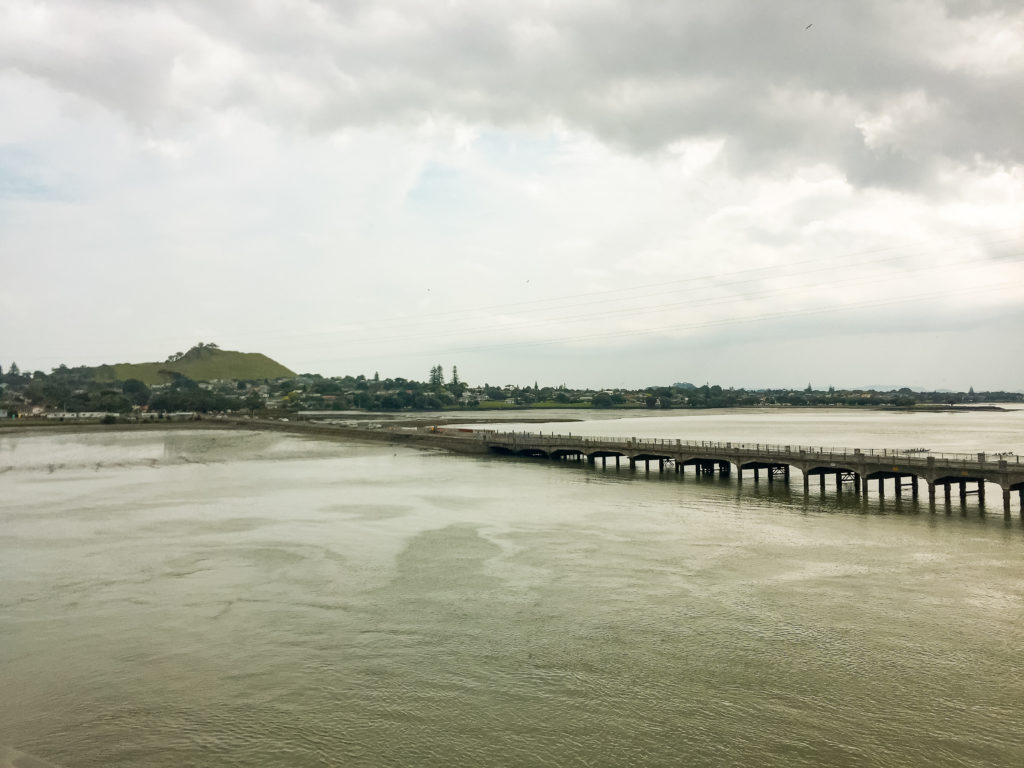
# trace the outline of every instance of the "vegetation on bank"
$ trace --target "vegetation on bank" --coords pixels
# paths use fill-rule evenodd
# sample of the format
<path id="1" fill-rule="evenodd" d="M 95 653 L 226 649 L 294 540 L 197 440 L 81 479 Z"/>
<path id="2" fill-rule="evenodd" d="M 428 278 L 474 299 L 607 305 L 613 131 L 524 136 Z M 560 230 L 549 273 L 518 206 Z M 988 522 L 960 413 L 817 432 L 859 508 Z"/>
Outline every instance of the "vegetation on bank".
<path id="1" fill-rule="evenodd" d="M 915 392 L 905 388 L 891 391 L 822 389 L 747 389 L 685 383 L 639 389 L 573 389 L 561 386 L 466 384 L 454 366 L 448 379 L 441 365 L 432 367 L 425 381 L 362 375 L 327 377 L 316 374 L 296 375 L 262 355 L 223 351 L 212 344 L 201 344 L 171 358 L 161 366 L 158 382 L 143 377 L 147 371 L 130 365 L 70 368 L 62 364 L 49 372 L 21 372 L 15 363 L 0 372 L 0 410 L 6 417 L 71 413 L 127 414 L 189 412 L 274 412 L 366 410 L 391 411 L 587 408 L 600 409 L 648 408 L 661 410 L 772 406 L 842 406 L 919 408 L 1024 401 L 1024 395 L 1016 392 Z M 252 371 L 240 362 L 259 358 L 267 361 L 288 373 L 277 376 L 218 376 L 213 373 Z M 125 378 L 107 378 L 123 374 Z"/>

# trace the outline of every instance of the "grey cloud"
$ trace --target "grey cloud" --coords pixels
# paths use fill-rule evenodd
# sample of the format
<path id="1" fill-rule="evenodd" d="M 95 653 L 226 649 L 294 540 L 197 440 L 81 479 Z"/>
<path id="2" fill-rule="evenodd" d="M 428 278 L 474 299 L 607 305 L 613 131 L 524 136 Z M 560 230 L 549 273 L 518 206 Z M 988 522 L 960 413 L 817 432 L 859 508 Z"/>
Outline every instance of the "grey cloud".
<path id="1" fill-rule="evenodd" d="M 162 132 L 207 111 L 240 106 L 262 119 L 320 132 L 439 116 L 501 126 L 556 119 L 631 152 L 653 152 L 676 140 L 694 137 L 724 137 L 726 161 L 743 171 L 780 170 L 796 164 L 828 162 L 842 169 L 854 185 L 917 188 L 943 163 L 1024 163 L 1024 99 L 1019 98 L 1022 69 L 979 71 L 945 62 L 939 54 L 952 41 L 962 42 L 980 16 L 995 28 L 1024 25 L 1024 11 L 1014 2 L 903 3 L 894 0 L 773 3 L 584 2 L 551 4 L 542 2 L 424 4 L 420 2 L 182 2 L 174 4 L 54 0 L 34 6 L 48 10 L 48 19 L 27 23 L 29 4 L 17 3 L 0 38 L 0 67 L 17 69 L 121 113 L 147 131 Z M 913 96 L 924 104 L 907 124 L 872 145 L 858 126 L 862 120 L 886 116 L 899 99 Z"/>

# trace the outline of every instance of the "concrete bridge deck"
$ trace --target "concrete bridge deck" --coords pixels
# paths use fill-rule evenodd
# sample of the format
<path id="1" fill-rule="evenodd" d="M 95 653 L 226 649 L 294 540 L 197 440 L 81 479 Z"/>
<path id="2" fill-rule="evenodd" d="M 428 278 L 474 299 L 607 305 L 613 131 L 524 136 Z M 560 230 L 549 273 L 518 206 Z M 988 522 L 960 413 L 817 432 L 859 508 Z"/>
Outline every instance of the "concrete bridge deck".
<path id="1" fill-rule="evenodd" d="M 473 434 L 491 452 L 509 455 L 608 462 L 611 457 L 617 463 L 625 458 L 633 469 L 642 461 L 649 472 L 651 461 L 662 471 L 671 466 L 677 474 L 692 466 L 698 473 L 728 475 L 734 466 L 741 481 L 745 472 L 753 472 L 755 482 L 765 473 L 769 482 L 789 480 L 792 468 L 802 472 L 805 493 L 809 490 L 810 479 L 816 475 L 823 490 L 827 477 L 834 477 L 835 488 L 840 493 L 849 484 L 853 493 L 868 494 L 869 481 L 876 481 L 877 494 L 884 497 L 888 480 L 895 496 L 900 498 L 906 490 L 916 499 L 921 481 L 926 485 L 929 501 L 935 502 L 937 488 L 942 488 L 946 501 L 950 500 L 953 486 L 958 488 L 961 502 L 974 493 L 984 502 L 986 482 L 994 484 L 1001 490 L 1004 516 L 1010 518 L 1012 493 L 1017 491 L 1024 520 L 1024 460 L 1013 454 L 961 454 L 935 453 L 922 449 L 900 450 L 870 450 L 770 444 L 581 436 L 522 432 L 480 432 Z"/>

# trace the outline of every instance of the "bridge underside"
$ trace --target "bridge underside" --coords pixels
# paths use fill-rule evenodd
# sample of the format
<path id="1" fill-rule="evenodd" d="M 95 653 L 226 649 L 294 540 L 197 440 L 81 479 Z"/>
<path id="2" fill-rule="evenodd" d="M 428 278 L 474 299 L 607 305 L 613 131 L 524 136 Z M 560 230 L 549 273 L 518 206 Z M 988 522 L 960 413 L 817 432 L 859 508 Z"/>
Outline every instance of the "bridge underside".
<path id="1" fill-rule="evenodd" d="M 549 457 L 554 460 L 564 460 L 573 459 L 580 462 L 585 453 L 577 449 L 557 449 L 550 452 Z"/>
<path id="2" fill-rule="evenodd" d="M 608 444 L 598 446 L 585 439 L 572 438 L 562 443 L 504 444 L 488 444 L 489 452 L 498 455 L 566 461 L 586 462 L 607 467 L 610 458 L 618 469 L 623 459 L 629 461 L 629 470 L 636 470 L 639 461 L 647 472 L 673 470 L 679 475 L 692 468 L 698 476 L 718 474 L 723 477 L 729 476 L 735 464 L 739 480 L 751 471 L 758 482 L 763 472 L 769 482 L 788 482 L 794 466 L 802 473 L 805 493 L 809 492 L 810 479 L 816 476 L 822 493 L 830 485 L 838 495 L 848 488 L 857 494 L 867 496 L 870 482 L 881 500 L 890 492 L 898 499 L 906 493 L 917 499 L 923 481 L 934 509 L 938 488 L 942 489 L 946 504 L 952 502 L 954 486 L 962 503 L 970 496 L 976 496 L 984 514 L 986 484 L 996 485 L 1002 492 L 1004 515 L 1009 519 L 1013 492 L 1018 493 L 1022 519 L 1024 519 L 1024 482 L 1016 470 L 1006 471 L 1006 462 L 999 462 L 998 472 L 980 462 L 972 473 L 970 465 L 955 466 L 954 470 L 967 469 L 959 474 L 942 475 L 931 470 L 935 463 L 929 459 L 927 466 L 900 467 L 888 462 L 901 460 L 882 458 L 877 454 L 867 455 L 856 452 L 847 456 L 856 464 L 814 463 L 821 458 L 801 455 L 790 461 L 780 461 L 774 456 L 754 457 L 730 450 L 731 445 L 709 445 L 709 454 L 701 451 L 702 446 L 674 446 L 668 441 L 653 441 L 661 444 L 636 445 L 634 441 L 624 441 L 622 450 Z M 683 452 L 696 447 L 694 454 Z M 904 457 L 901 463 L 914 463 Z"/>
<path id="3" fill-rule="evenodd" d="M 732 465 L 729 461 L 717 458 L 695 457 L 678 460 L 676 464 L 676 472 L 684 475 L 686 467 L 692 467 L 698 476 L 712 476 L 717 469 L 720 476 L 730 476 Z"/>
<path id="4" fill-rule="evenodd" d="M 764 471 L 767 473 L 767 479 L 771 483 L 778 479 L 787 482 L 790 478 L 790 465 L 782 463 L 759 461 L 750 461 L 737 464 L 737 473 L 738 479 L 742 480 L 744 471 L 749 470 L 753 471 L 755 483 L 759 481 L 761 472 Z"/>

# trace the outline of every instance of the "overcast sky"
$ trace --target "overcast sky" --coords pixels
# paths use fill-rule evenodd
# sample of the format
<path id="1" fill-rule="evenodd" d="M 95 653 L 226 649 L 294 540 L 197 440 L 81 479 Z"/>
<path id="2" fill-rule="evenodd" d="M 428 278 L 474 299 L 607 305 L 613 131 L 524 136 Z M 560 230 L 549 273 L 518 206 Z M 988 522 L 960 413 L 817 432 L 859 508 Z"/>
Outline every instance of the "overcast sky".
<path id="1" fill-rule="evenodd" d="M 1024 389 L 1024 8 L 1020 0 L 815 0 L 807 2 L 590 0 L 379 0 L 336 2 L 305 0 L 0 0 L 0 365 L 48 371 L 55 366 L 163 359 L 200 341 L 267 354 L 299 372 L 426 378 L 432 365 L 456 366 L 468 382 L 634 387 L 680 381 L 750 387 L 895 385 L 960 389 Z"/>

